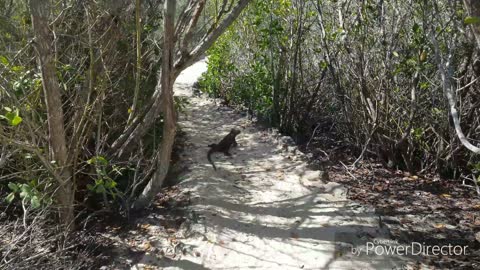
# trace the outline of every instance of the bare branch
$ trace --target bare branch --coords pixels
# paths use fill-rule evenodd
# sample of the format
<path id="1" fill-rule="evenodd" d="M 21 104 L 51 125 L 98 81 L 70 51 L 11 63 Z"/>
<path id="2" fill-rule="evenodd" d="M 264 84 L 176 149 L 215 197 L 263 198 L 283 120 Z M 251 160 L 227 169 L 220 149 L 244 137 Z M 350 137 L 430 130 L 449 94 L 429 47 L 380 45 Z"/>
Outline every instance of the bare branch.
<path id="1" fill-rule="evenodd" d="M 182 55 L 175 63 L 174 67 L 175 73 L 176 78 L 180 72 L 195 62 L 209 47 L 213 45 L 213 44 L 233 21 L 239 16 L 242 10 L 246 7 L 250 0 L 239 0 L 236 6 L 232 10 L 228 16 L 220 23 L 216 29 L 212 31 L 209 35 L 204 38 L 202 42 L 198 45 L 187 55 Z"/>
<path id="2" fill-rule="evenodd" d="M 442 82 L 442 87 L 444 94 L 447 99 L 451 116 L 453 120 L 454 127 L 457 135 L 460 141 L 465 147 L 471 151 L 476 154 L 480 154 L 480 148 L 470 143 L 464 134 L 461 127 L 458 112 L 456 108 L 455 94 L 455 90 L 454 90 L 450 80 L 453 67 L 452 64 L 452 52 L 449 53 L 447 62 L 445 63 L 441 56 L 441 54 L 434 30 L 432 30 L 431 37 L 431 41 L 434 46 L 435 52 L 435 57 L 438 68 Z M 445 66 L 447 68 L 448 72 L 445 70 Z M 452 50 L 452 48 L 449 49 Z"/>

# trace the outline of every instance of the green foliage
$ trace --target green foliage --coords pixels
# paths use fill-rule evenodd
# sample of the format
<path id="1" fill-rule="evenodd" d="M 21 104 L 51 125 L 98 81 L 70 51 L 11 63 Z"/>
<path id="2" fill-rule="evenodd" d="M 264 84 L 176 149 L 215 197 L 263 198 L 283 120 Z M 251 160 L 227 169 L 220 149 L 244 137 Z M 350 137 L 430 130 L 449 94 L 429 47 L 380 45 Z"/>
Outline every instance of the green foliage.
<path id="1" fill-rule="evenodd" d="M 21 65 L 16 65 L 12 63 L 4 56 L 0 55 L 0 62 L 5 68 L 2 75 L 9 78 L 9 82 L 14 92 L 17 97 L 21 97 L 26 95 L 33 90 L 39 90 L 41 87 L 41 79 L 40 74 L 34 72 L 33 70 Z"/>
<path id="2" fill-rule="evenodd" d="M 4 107 L 4 110 L 7 112 L 3 115 L 0 115 L 0 119 L 3 119 L 7 121 L 9 125 L 13 126 L 17 126 L 23 121 L 22 117 L 20 117 L 18 109 L 12 110 L 12 109 L 8 107 Z"/>
<path id="3" fill-rule="evenodd" d="M 187 97 L 175 96 L 174 97 L 174 103 L 176 111 L 181 113 L 184 112 L 188 104 L 189 104 L 188 99 Z"/>
<path id="4" fill-rule="evenodd" d="M 1 63 L 6 66 L 10 65 L 9 64 L 9 63 L 8 59 L 4 56 L 0 55 L 0 63 Z"/>
<path id="5" fill-rule="evenodd" d="M 34 209 L 44 206 L 50 205 L 52 202 L 52 198 L 46 194 L 42 193 L 40 189 L 44 188 L 43 185 L 39 185 L 37 180 L 33 180 L 28 183 L 17 183 L 9 182 L 8 186 L 11 191 L 5 199 L 8 203 L 12 203 L 13 200 L 18 196 L 22 201 L 22 203 L 27 203 Z"/>
<path id="6" fill-rule="evenodd" d="M 96 171 L 97 179 L 94 179 L 94 184 L 87 184 L 87 188 L 92 192 L 99 194 L 106 195 L 110 195 L 114 200 L 119 196 L 123 196 L 122 192 L 117 189 L 117 182 L 110 177 L 107 171 L 109 167 L 109 162 L 105 157 L 101 156 L 95 156 L 88 160 L 87 159 L 87 164 L 94 166 Z M 117 174 L 121 174 L 122 168 L 116 166 L 112 166 L 111 171 Z"/>
<path id="7" fill-rule="evenodd" d="M 361 149 L 375 125 L 375 134 L 369 144 L 392 155 L 388 158 L 394 159 L 397 167 L 414 170 L 437 166 L 439 154 L 451 166 L 460 166 L 445 150 L 440 142 L 452 141 L 452 133 L 448 124 L 448 110 L 444 101 L 433 47 L 430 36 L 436 34 L 444 58 L 449 52 L 447 47 L 454 43 L 453 60 L 454 70 L 467 59 L 472 40 L 465 40 L 465 35 L 458 35 L 457 29 L 466 25 L 478 23 L 478 18 L 466 17 L 463 25 L 453 26 L 452 21 L 462 22 L 465 13 L 460 5 L 452 5 L 447 1 L 431 2 L 427 1 L 401 2 L 382 2 L 380 10 L 378 1 L 261 1 L 252 2 L 239 19 L 215 44 L 208 52 L 208 69 L 200 81 L 201 89 L 212 96 L 224 99 L 230 105 L 245 108 L 279 126 L 281 130 L 299 138 L 311 137 L 311 126 L 318 124 L 319 119 L 330 119 L 334 124 L 336 134 L 342 134 L 342 138 Z M 470 100 L 474 94 L 464 90 L 465 100 Z M 401 147 L 395 147 L 397 141 L 406 136 Z M 476 105 L 470 103 L 468 113 L 473 112 Z M 464 120 L 462 124 L 470 128 L 470 134 L 476 134 Z"/>
<path id="8" fill-rule="evenodd" d="M 241 105 L 268 119 L 273 112 L 273 93 L 274 69 L 272 69 L 281 50 L 288 42 L 288 26 L 281 16 L 287 16 L 292 10 L 292 2 L 287 0 L 277 1 L 253 1 L 245 12 L 245 18 L 230 27 L 208 52 L 208 71 L 201 77 L 200 84 L 202 90 L 212 96 L 224 99 L 227 103 Z M 237 61 L 238 53 L 243 51 L 246 53 L 241 61 Z M 245 41 L 252 41 L 245 47 Z M 245 31 L 238 31 L 238 29 L 245 29 Z"/>
<path id="9" fill-rule="evenodd" d="M 464 24 L 468 25 L 471 24 L 476 24 L 480 23 L 480 17 L 473 17 L 469 16 L 464 19 Z"/>
<path id="10" fill-rule="evenodd" d="M 221 97 L 223 92 L 221 79 L 228 78 L 228 74 L 235 70 L 235 66 L 232 62 L 228 60 L 229 53 L 231 49 L 229 45 L 229 41 L 232 37 L 233 33 L 232 29 L 229 29 L 224 35 L 217 40 L 216 45 L 211 48 L 208 52 L 209 56 L 208 61 L 209 72 L 205 73 L 200 82 L 201 89 L 210 95 L 216 97 Z"/>
<path id="11" fill-rule="evenodd" d="M 101 156 L 95 156 L 88 160 L 87 159 L 87 164 L 91 165 L 95 165 L 99 167 L 107 166 L 108 164 L 108 162 L 105 157 Z"/>

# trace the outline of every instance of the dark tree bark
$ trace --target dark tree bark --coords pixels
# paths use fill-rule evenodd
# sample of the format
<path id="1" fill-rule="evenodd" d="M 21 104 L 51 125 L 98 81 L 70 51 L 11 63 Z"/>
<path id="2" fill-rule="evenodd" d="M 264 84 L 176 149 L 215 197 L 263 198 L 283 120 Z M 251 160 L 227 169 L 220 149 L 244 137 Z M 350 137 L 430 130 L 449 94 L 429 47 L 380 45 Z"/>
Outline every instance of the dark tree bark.
<path id="1" fill-rule="evenodd" d="M 72 228 L 74 217 L 73 207 L 74 199 L 74 185 L 72 181 L 72 174 L 70 165 L 68 163 L 68 153 L 66 145 L 65 131 L 60 88 L 56 74 L 54 59 L 53 42 L 53 36 L 49 27 L 50 1 L 38 0 L 30 0 L 29 4 L 31 13 L 35 40 L 34 44 L 37 55 L 38 63 L 42 78 L 42 83 L 47 111 L 47 115 L 49 142 L 49 151 L 51 161 L 55 161 L 55 167 L 60 179 L 58 179 L 58 188 L 55 193 L 59 209 L 60 218 L 63 224 Z"/>
<path id="2" fill-rule="evenodd" d="M 173 86 L 175 79 L 173 72 L 173 60 L 174 48 L 175 20 L 176 0 L 167 0 L 165 3 L 164 28 L 164 38 L 162 62 L 161 81 L 161 85 L 162 93 L 161 97 L 162 101 L 161 105 L 164 118 L 163 135 L 160 149 L 157 154 L 158 155 L 156 168 L 157 168 L 152 178 L 144 189 L 141 195 L 135 203 L 135 208 L 140 209 L 145 207 L 151 202 L 162 186 L 169 168 L 171 154 L 176 131 L 175 112 L 173 97 Z"/>

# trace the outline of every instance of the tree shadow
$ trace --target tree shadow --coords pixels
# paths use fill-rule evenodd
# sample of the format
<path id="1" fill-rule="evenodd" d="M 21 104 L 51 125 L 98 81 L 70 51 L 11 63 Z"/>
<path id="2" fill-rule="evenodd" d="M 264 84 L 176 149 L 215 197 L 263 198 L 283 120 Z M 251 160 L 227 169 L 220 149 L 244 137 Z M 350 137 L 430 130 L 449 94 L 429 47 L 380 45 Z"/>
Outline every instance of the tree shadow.
<path id="1" fill-rule="evenodd" d="M 184 269 L 204 269 L 214 263 L 216 269 L 226 269 L 235 263 L 239 269 L 256 268 L 285 269 L 289 268 L 318 269 L 391 269 L 405 264 L 411 259 L 406 257 L 365 255 L 355 256 L 351 248 L 359 249 L 376 239 L 388 239 L 390 232 L 381 226 L 373 208 L 364 207 L 339 195 L 340 186 L 325 188 L 319 178 L 313 180 L 319 184 L 309 187 L 303 184 L 307 164 L 292 153 L 287 151 L 268 134 L 250 123 L 244 116 L 227 107 L 218 108 L 205 98 L 191 97 L 187 111 L 180 115 L 180 127 L 185 134 L 187 144 L 179 162 L 188 165 L 188 170 L 179 176 L 179 188 L 192 194 L 190 210 L 199 218 L 190 221 L 189 232 L 181 241 L 198 244 L 197 248 L 210 251 L 217 256 L 214 260 L 202 254 L 202 259 L 211 261 L 197 265 L 199 259 L 191 255 L 185 255 L 179 260 L 169 260 L 172 265 Z M 207 160 L 208 144 L 216 143 L 234 127 L 241 127 L 242 133 L 237 137 L 239 146 L 232 150 L 233 158 L 214 155 L 217 171 L 213 170 Z M 192 235 L 201 235 L 195 242 Z"/>

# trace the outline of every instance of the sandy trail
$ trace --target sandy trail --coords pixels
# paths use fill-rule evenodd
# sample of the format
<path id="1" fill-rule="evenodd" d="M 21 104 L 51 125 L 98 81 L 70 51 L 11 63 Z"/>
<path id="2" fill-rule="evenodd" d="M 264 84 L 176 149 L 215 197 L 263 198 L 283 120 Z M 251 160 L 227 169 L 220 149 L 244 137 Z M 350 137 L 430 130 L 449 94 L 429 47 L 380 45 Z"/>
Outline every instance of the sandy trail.
<path id="1" fill-rule="evenodd" d="M 404 256 L 391 256 L 360 253 L 359 257 L 352 253 L 352 246 L 358 250 L 366 248 L 367 242 L 380 241 L 384 244 L 395 245 L 388 237 L 388 231 L 379 226 L 380 222 L 373 209 L 362 206 L 346 199 L 346 189 L 334 183 L 328 183 L 320 179 L 321 172 L 308 169 L 301 153 L 293 153 L 294 147 L 284 147 L 285 138 L 258 128 L 245 117 L 228 108 L 217 106 L 213 100 L 192 95 L 192 85 L 206 68 L 205 61 L 200 61 L 182 73 L 178 79 L 175 88 L 175 95 L 187 97 L 190 104 L 180 116 L 179 126 L 186 135 L 185 149 L 179 162 L 188 169 L 181 173 L 179 187 L 191 197 L 190 210 L 192 214 L 181 239 L 185 252 L 173 259 L 151 254 L 144 257 L 134 268 L 145 269 L 148 265 L 164 269 L 408 269 L 403 267 L 412 264 L 413 260 Z M 240 128 L 242 132 L 237 138 L 239 146 L 231 151 L 232 157 L 215 154 L 213 158 L 218 169 L 214 172 L 206 157 L 209 144 L 218 142 L 232 127 Z"/>

